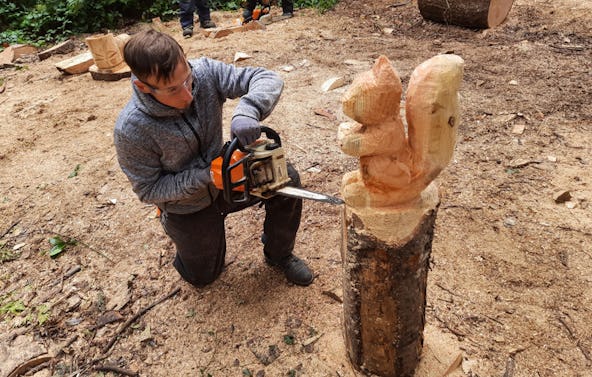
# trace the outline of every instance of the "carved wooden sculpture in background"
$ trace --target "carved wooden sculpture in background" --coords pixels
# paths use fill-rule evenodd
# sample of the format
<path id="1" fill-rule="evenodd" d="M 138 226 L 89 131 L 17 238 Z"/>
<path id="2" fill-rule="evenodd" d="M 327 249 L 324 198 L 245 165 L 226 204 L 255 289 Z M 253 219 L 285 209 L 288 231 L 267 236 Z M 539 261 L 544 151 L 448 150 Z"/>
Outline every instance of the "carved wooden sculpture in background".
<path id="1" fill-rule="evenodd" d="M 112 81 L 116 81 L 125 77 L 131 77 L 131 70 L 124 61 L 123 54 L 123 49 L 125 45 L 130 38 L 129 34 L 121 34 L 115 37 L 110 33 L 97 35 L 87 37 L 85 40 L 93 56 L 94 64 L 89 67 L 90 74 L 94 80 Z"/>
<path id="2" fill-rule="evenodd" d="M 442 23 L 474 28 L 488 28 L 497 26 L 505 20 L 513 4 L 513 0 L 418 0 L 418 5 L 421 15 L 426 19 Z"/>
<path id="3" fill-rule="evenodd" d="M 412 376 L 418 362 L 423 343 L 427 273 L 435 220 L 439 201 L 437 187 L 432 181 L 449 162 L 452 156 L 459 122 L 458 91 L 462 78 L 463 60 L 457 55 L 438 55 L 419 65 L 412 73 L 407 92 L 405 109 L 408 131 L 406 135 L 400 111 L 402 89 L 399 77 L 385 56 L 379 57 L 373 68 L 357 77 L 343 99 L 343 112 L 356 122 L 340 124 L 338 135 L 341 148 L 345 153 L 360 158 L 360 169 L 344 175 L 341 191 L 346 203 L 344 210 L 342 255 L 344 266 L 344 320 L 346 344 L 349 356 L 356 368 L 382 376 Z"/>

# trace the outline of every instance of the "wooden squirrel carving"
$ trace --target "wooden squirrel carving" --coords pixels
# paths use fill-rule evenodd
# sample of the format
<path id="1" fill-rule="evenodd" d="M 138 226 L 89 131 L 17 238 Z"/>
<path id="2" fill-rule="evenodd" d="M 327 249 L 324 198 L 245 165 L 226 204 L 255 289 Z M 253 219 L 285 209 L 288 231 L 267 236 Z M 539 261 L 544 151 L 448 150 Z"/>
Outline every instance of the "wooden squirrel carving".
<path id="1" fill-rule="evenodd" d="M 402 90 L 400 78 L 386 57 L 380 56 L 371 70 L 360 74 L 354 81 L 342 100 L 343 112 L 356 123 L 343 123 L 339 126 L 338 139 L 343 152 L 360 158 L 360 170 L 345 174 L 342 184 L 342 194 L 347 204 L 354 207 L 379 207 L 400 206 L 415 200 L 449 162 L 453 153 L 459 121 L 458 91 L 462 78 L 464 60 L 456 55 L 447 54 L 436 56 L 420 64 L 411 75 L 406 97 L 405 111 L 408 130 L 407 135 L 399 112 Z"/>

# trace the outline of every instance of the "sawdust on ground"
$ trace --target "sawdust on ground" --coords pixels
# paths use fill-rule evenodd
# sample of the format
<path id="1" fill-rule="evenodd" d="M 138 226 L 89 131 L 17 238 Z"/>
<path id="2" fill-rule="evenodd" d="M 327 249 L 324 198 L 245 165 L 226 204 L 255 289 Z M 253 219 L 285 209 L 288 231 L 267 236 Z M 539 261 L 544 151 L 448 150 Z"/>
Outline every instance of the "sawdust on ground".
<path id="1" fill-rule="evenodd" d="M 304 187 L 338 196 L 342 174 L 356 168 L 357 161 L 341 153 L 336 142 L 337 124 L 347 120 L 340 108 L 340 98 L 347 86 L 325 93 L 319 91 L 323 81 L 339 75 L 349 81 L 384 53 L 400 73 L 404 86 L 415 66 L 437 53 L 454 52 L 466 60 L 464 83 L 461 88 L 462 120 L 454 160 L 439 178 L 441 197 L 428 284 L 425 357 L 418 376 L 442 376 L 450 365 L 460 365 L 453 373 L 468 376 L 592 376 L 592 229 L 591 202 L 592 88 L 592 8 L 587 0 L 516 0 L 506 23 L 492 30 L 478 31 L 426 22 L 420 17 L 416 2 L 346 0 L 325 15 L 301 9 L 293 19 L 268 25 L 268 30 L 236 34 L 215 41 L 199 35 L 183 41 L 177 22 L 165 23 L 166 31 L 178 38 L 190 57 L 205 55 L 231 63 L 237 50 L 252 57 L 236 64 L 264 66 L 280 72 L 286 82 L 283 98 L 266 123 L 280 132 L 289 157 L 301 173 Z M 149 376 L 359 376 L 348 363 L 342 333 L 340 230 L 340 208 L 307 201 L 295 251 L 310 263 L 318 277 L 309 288 L 294 287 L 262 262 L 259 239 L 263 210 L 255 208 L 229 216 L 227 267 L 219 280 L 205 289 L 195 289 L 180 280 L 171 263 L 175 251 L 154 216 L 154 209 L 138 202 L 116 162 L 111 131 L 117 114 L 131 94 L 129 81 L 94 82 L 88 74 L 63 77 L 53 65 L 79 52 L 0 71 L 6 85 L 0 96 L 0 228 L 3 255 L 13 253 L 16 259 L 0 264 L 0 296 L 3 304 L 20 299 L 28 308 L 21 316 L 0 315 L 0 377 L 31 357 L 65 348 L 52 365 L 54 376 L 98 376 L 89 366 L 111 340 L 116 340 L 107 358 L 93 365 L 111 364 Z M 40 252 L 50 249 L 48 239 L 56 235 L 79 241 L 54 261 Z M 181 291 L 146 312 L 117 339 L 116 330 L 129 318 L 178 287 Z M 213 12 L 215 22 L 229 25 L 238 14 Z M 48 303 L 52 314 L 43 326 L 33 325 Z M 569 190 L 571 200 L 556 204 L 554 195 Z M 51 376 L 50 368 L 40 368 L 34 376 Z M 132 33 L 149 25 L 137 25 L 123 32 Z M 227 102 L 227 124 L 234 101 Z M 78 265 L 80 272 L 67 274 Z"/>

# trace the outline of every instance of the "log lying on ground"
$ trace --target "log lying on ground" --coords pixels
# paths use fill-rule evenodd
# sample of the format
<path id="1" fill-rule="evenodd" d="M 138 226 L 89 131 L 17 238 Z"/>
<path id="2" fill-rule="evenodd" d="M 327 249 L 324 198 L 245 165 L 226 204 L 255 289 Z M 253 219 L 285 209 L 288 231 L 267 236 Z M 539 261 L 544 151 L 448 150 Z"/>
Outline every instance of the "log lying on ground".
<path id="1" fill-rule="evenodd" d="M 418 0 L 418 5 L 421 15 L 426 19 L 442 23 L 480 29 L 494 27 L 500 25 L 506 18 L 513 4 L 513 0 Z"/>
<path id="2" fill-rule="evenodd" d="M 78 74 L 88 72 L 89 68 L 94 64 L 94 60 L 91 52 L 88 51 L 57 63 L 55 65 L 58 70 L 63 73 L 70 74 Z"/>
<path id="3" fill-rule="evenodd" d="M 262 30 L 266 29 L 265 25 L 257 21 L 253 21 L 243 25 L 238 25 L 226 27 L 217 28 L 209 29 L 203 29 L 202 34 L 207 37 L 214 38 L 220 38 L 225 37 L 231 34 L 249 31 Z"/>
<path id="4" fill-rule="evenodd" d="M 39 60 L 44 60 L 55 54 L 66 54 L 72 52 L 76 47 L 75 42 L 71 39 L 67 40 L 55 45 L 54 46 L 43 51 L 38 53 Z"/>
<path id="5" fill-rule="evenodd" d="M 0 64 L 9 64 L 13 62 L 20 57 L 24 55 L 29 55 L 37 53 L 37 48 L 29 45 L 19 44 L 15 44 L 7 47 L 0 53 Z"/>

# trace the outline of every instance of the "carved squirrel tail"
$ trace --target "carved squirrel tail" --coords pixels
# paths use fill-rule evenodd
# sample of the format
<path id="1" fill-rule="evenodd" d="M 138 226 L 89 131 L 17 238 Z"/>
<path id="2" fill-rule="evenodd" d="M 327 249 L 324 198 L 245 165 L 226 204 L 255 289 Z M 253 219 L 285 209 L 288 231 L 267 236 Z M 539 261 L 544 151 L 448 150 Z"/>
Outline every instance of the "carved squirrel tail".
<path id="1" fill-rule="evenodd" d="M 458 91 L 462 80 L 464 60 L 456 55 L 446 54 L 435 56 L 416 67 L 411 76 L 407 91 L 405 105 L 408 128 L 408 139 L 412 155 L 412 166 L 413 176 L 425 180 L 426 186 L 446 167 L 453 155 L 457 131 L 460 121 L 458 99 Z"/>

